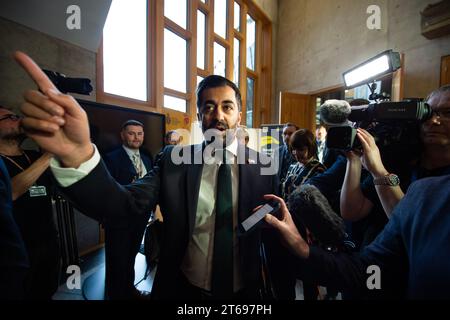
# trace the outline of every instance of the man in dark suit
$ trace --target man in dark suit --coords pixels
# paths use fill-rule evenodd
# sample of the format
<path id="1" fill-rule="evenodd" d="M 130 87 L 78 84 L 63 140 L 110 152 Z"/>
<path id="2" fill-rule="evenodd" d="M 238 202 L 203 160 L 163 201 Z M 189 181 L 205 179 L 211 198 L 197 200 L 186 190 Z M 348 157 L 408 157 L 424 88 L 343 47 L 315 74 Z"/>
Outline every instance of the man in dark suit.
<path id="1" fill-rule="evenodd" d="M 127 120 L 122 126 L 120 134 L 122 145 L 116 149 L 107 154 L 104 158 L 105 163 L 109 171 L 118 183 L 125 185 L 133 182 L 133 181 L 143 177 L 146 173 L 151 171 L 152 167 L 152 159 L 140 150 L 144 140 L 144 127 L 142 123 L 136 120 Z"/>
<path id="2" fill-rule="evenodd" d="M 239 90 L 231 81 L 219 76 L 207 76 L 199 85 L 197 92 L 198 114 L 207 143 L 183 147 L 167 147 L 158 157 L 153 170 L 143 178 L 125 187 L 116 183 L 108 173 L 96 149 L 90 142 L 88 121 L 85 112 L 72 97 L 60 93 L 30 58 L 19 51 L 14 56 L 39 86 L 43 94 L 38 91 L 29 91 L 22 109 L 25 115 L 23 125 L 35 141 L 57 157 L 51 165 L 56 178 L 69 196 L 87 214 L 115 226 L 126 225 L 131 217 L 144 214 L 159 204 L 164 218 L 164 231 L 158 267 L 152 290 L 152 296 L 159 299 L 176 298 L 192 299 L 239 298 L 260 298 L 270 282 L 276 298 L 294 298 L 295 293 L 289 264 L 285 259 L 288 255 L 276 234 L 266 229 L 259 229 L 242 235 L 238 233 L 238 225 L 252 213 L 252 209 L 263 202 L 263 194 L 274 192 L 278 186 L 276 170 L 263 165 L 268 158 L 258 154 L 251 157 L 252 151 L 238 145 L 235 134 L 241 119 L 241 100 Z M 262 273 L 262 256 L 266 257 L 266 272 Z"/>
<path id="3" fill-rule="evenodd" d="M 279 162 L 279 180 L 282 181 L 286 178 L 287 172 L 291 164 L 294 164 L 296 161 L 291 152 L 289 145 L 290 138 L 295 131 L 300 130 L 298 126 L 292 123 L 286 123 L 282 130 L 283 140 L 284 144 L 280 146 L 278 150 Z"/>
<path id="4" fill-rule="evenodd" d="M 29 266 L 28 257 L 26 252 L 24 243 L 21 237 L 18 227 L 15 222 L 12 213 L 12 194 L 10 181 L 8 172 L 1 158 L 0 159 L 0 300 L 11 299 L 23 299 L 25 296 L 25 280 Z"/>
<path id="5" fill-rule="evenodd" d="M 129 225 L 118 227 L 111 227 L 105 224 L 105 247 L 106 275 L 105 279 L 106 285 L 106 294 L 109 299 L 128 299 L 141 298 L 147 294 L 137 290 L 134 285 L 135 276 L 134 267 L 136 255 L 138 253 L 146 225 L 150 217 L 151 211 L 149 211 L 141 216 L 130 219 Z M 127 185 L 144 176 L 152 170 L 152 160 L 140 150 L 144 140 L 144 125 L 140 122 L 136 120 L 127 120 L 122 126 L 120 134 L 122 145 L 105 156 L 104 161 L 112 177 L 119 183 L 123 185 Z"/>

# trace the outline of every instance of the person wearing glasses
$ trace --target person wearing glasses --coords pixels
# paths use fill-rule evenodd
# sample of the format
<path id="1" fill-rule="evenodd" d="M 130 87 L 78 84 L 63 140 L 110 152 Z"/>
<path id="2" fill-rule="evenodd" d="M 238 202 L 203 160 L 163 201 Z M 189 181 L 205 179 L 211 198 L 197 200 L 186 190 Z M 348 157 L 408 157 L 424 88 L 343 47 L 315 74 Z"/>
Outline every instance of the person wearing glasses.
<path id="1" fill-rule="evenodd" d="M 52 155 L 48 153 L 40 153 L 36 151 L 22 149 L 21 145 L 26 136 L 19 125 L 22 118 L 4 107 L 0 107 L 0 155 L 11 178 L 11 183 L 13 206 L 13 217 L 20 230 L 30 262 L 30 267 L 25 286 L 25 299 L 49 300 L 57 290 L 60 260 L 59 245 L 56 228 L 53 217 L 51 198 L 52 190 L 51 176 L 47 170 Z"/>
<path id="2" fill-rule="evenodd" d="M 450 84 L 433 91 L 428 97 L 427 102 L 433 110 L 432 116 L 421 125 L 421 138 L 423 145 L 420 161 L 420 169 L 415 170 L 415 179 L 404 196 L 397 203 L 387 224 L 374 241 L 357 253 L 344 253 L 337 255 L 307 243 L 299 233 L 283 200 L 272 195 L 267 195 L 265 199 L 278 201 L 281 205 L 279 218 L 267 214 L 264 220 L 279 231 L 288 247 L 302 262 L 304 274 L 324 285 L 330 285 L 351 290 L 355 298 L 366 297 L 369 292 L 378 291 L 383 298 L 408 299 L 450 299 L 450 272 L 450 251 L 449 247 L 450 239 Z M 387 185 L 388 190 L 394 186 Z M 381 177 L 386 176 L 380 171 Z M 368 157 L 369 160 L 377 157 Z"/>
<path id="3" fill-rule="evenodd" d="M 386 217 L 385 224 L 392 216 L 394 208 L 404 196 L 402 189 L 406 191 L 410 182 L 426 177 L 450 174 L 450 85 L 446 85 L 432 92 L 426 100 L 432 109 L 432 114 L 430 118 L 421 124 L 420 135 L 422 146 L 417 165 L 412 168 L 408 183 L 401 188 L 400 180 L 395 172 L 389 172 L 381 160 L 380 150 L 377 146 L 373 137 L 365 130 L 359 128 L 357 134 L 363 148 L 362 154 L 358 155 L 352 151 L 348 157 L 347 171 L 341 194 L 341 213 L 344 219 L 358 221 L 366 217 L 371 211 L 375 204 L 380 201 Z M 367 195 L 361 190 L 359 182 L 361 173 L 361 164 L 370 172 L 370 176 L 375 189 L 374 196 Z"/>

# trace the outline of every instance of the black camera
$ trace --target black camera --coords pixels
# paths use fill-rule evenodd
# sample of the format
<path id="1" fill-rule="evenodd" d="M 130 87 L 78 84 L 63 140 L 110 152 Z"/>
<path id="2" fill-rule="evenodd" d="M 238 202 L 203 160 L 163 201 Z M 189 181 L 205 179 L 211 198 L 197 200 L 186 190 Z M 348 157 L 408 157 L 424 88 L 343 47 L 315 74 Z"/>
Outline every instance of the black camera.
<path id="1" fill-rule="evenodd" d="M 65 75 L 58 72 L 43 69 L 44 72 L 58 89 L 60 91 L 63 93 L 68 93 L 68 92 L 81 94 L 85 95 L 89 95 L 93 90 L 90 79 L 86 78 L 74 78 L 66 77 Z"/>
<path id="2" fill-rule="evenodd" d="M 342 105 L 337 106 L 323 105 L 327 110 L 321 110 L 321 114 L 326 115 L 330 120 L 337 119 L 340 121 L 345 118 L 354 123 L 354 126 L 346 125 L 334 126 L 330 127 L 328 131 L 326 144 L 327 148 L 347 151 L 353 149 L 357 149 L 361 148 L 360 142 L 356 135 L 356 128 L 362 128 L 368 130 L 374 137 L 379 147 L 387 146 L 395 144 L 412 145 L 417 145 L 419 138 L 419 128 L 421 123 L 431 117 L 432 111 L 430 107 L 427 103 L 420 101 L 404 101 L 400 102 L 382 102 L 359 106 L 345 109 Z"/>

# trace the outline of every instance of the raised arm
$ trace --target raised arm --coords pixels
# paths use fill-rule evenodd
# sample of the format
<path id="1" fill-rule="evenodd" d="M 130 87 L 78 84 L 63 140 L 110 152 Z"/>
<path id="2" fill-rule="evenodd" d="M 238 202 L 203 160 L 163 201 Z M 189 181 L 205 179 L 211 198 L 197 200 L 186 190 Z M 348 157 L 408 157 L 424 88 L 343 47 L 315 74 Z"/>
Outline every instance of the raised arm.
<path id="1" fill-rule="evenodd" d="M 48 153 L 44 153 L 42 156 L 33 163 L 27 169 L 13 177 L 11 180 L 12 193 L 12 197 L 13 201 L 20 197 L 29 190 L 29 189 L 36 181 L 48 167 L 52 155 Z"/>
<path id="2" fill-rule="evenodd" d="M 154 168 L 145 178 L 125 187 L 120 185 L 111 177 L 90 140 L 88 119 L 86 113 L 72 96 L 60 93 L 35 62 L 24 53 L 16 52 L 14 56 L 17 61 L 35 82 L 41 91 L 33 90 L 27 91 L 24 96 L 25 102 L 21 107 L 24 117 L 22 124 L 28 135 L 32 138 L 44 149 L 53 154 L 59 161 L 59 166 L 51 164 L 52 170 L 59 184 L 64 187 L 63 191 L 82 212 L 92 218 L 117 225 L 127 225 L 130 216 L 141 214 L 153 209 L 158 201 L 159 193 L 159 168 Z"/>
<path id="3" fill-rule="evenodd" d="M 389 173 L 384 166 L 381 160 L 380 152 L 373 137 L 365 129 L 358 129 L 357 135 L 361 142 L 363 149 L 362 161 L 367 170 L 371 173 L 374 179 L 377 178 L 383 177 L 389 174 Z M 377 193 L 387 217 L 390 218 L 394 208 L 405 195 L 399 186 L 379 185 L 375 185 Z"/>
<path id="4" fill-rule="evenodd" d="M 371 274 L 367 268 L 371 265 L 380 267 L 381 277 L 381 291 L 377 292 L 386 298 L 393 297 L 399 298 L 400 291 L 392 289 L 397 287 L 398 283 L 402 283 L 398 288 L 402 288 L 403 282 L 407 276 L 408 272 L 406 253 L 401 236 L 401 227 L 400 218 L 405 214 L 394 215 L 383 231 L 362 253 L 330 252 L 316 246 L 309 246 L 301 236 L 296 228 L 291 216 L 282 199 L 272 195 L 266 195 L 265 198 L 277 201 L 281 204 L 280 218 L 267 214 L 264 220 L 279 232 L 284 242 L 295 255 L 303 260 L 296 265 L 302 278 L 306 278 L 325 286 L 333 286 L 337 288 L 347 290 L 357 295 L 363 293 L 362 298 L 371 293 L 367 284 Z M 399 205 L 395 210 L 402 210 Z"/>
<path id="5" fill-rule="evenodd" d="M 28 136 L 35 140 L 38 145 L 42 148 L 55 155 L 60 161 L 63 166 L 77 168 L 82 163 L 92 157 L 94 149 L 90 141 L 90 137 L 88 121 L 86 113 L 80 106 L 72 96 L 60 93 L 50 80 L 34 61 L 30 57 L 23 53 L 18 51 L 13 55 L 16 60 L 28 74 L 37 85 L 40 90 L 27 90 L 24 95 L 25 102 L 21 105 L 21 110 L 24 116 L 22 121 L 22 125 Z"/>
<path id="6" fill-rule="evenodd" d="M 369 199 L 365 197 L 360 187 L 361 169 L 361 161 L 358 155 L 353 151 L 349 151 L 347 154 L 347 163 L 346 172 L 340 195 L 340 208 L 342 217 L 346 220 L 351 221 L 359 221 L 368 215 L 373 207 L 373 203 Z"/>

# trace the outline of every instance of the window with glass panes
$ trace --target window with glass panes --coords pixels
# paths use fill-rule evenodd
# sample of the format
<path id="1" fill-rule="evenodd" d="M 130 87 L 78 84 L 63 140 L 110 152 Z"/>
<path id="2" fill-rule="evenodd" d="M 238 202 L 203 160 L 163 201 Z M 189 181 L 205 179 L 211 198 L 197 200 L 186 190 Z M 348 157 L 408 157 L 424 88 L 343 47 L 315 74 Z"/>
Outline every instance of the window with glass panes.
<path id="1" fill-rule="evenodd" d="M 210 74 L 222 75 L 239 85 L 242 96 L 242 124 L 248 127 L 256 127 L 263 123 L 270 123 L 271 108 L 272 59 L 271 22 L 251 0 L 113 0 L 110 8 L 103 32 L 103 39 L 98 56 L 98 81 L 97 99 L 101 102 L 116 104 L 128 107 L 160 112 L 169 109 L 189 114 L 193 120 L 197 112 L 195 90 L 199 82 Z"/>

